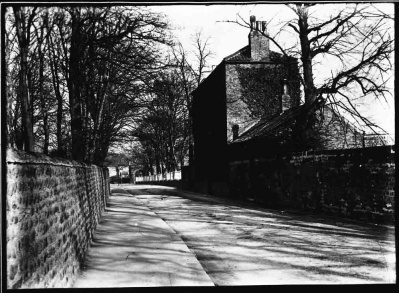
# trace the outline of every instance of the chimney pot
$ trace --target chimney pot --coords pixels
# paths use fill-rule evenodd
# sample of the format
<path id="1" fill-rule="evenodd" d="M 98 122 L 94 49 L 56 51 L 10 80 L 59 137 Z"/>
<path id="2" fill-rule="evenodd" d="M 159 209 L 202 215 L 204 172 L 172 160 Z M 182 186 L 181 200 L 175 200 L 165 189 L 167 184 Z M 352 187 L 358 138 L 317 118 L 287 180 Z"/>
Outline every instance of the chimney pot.
<path id="1" fill-rule="evenodd" d="M 281 112 L 283 112 L 289 109 L 290 107 L 290 101 L 291 99 L 289 94 L 288 93 L 288 83 L 287 79 L 284 79 L 283 82 L 283 94 L 281 98 Z"/>
<path id="2" fill-rule="evenodd" d="M 287 79 L 284 79 L 283 82 L 283 91 L 284 95 L 288 95 L 288 84 Z"/>
<path id="3" fill-rule="evenodd" d="M 250 54 L 252 61 L 259 61 L 263 59 L 264 61 L 268 61 L 270 56 L 269 39 L 263 34 L 266 29 L 266 21 L 255 21 L 255 18 L 252 18 L 253 22 L 251 22 L 251 30 L 248 36 L 249 40 Z"/>
<path id="4" fill-rule="evenodd" d="M 262 21 L 262 32 L 265 32 L 267 23 L 265 22 L 267 21 Z"/>
<path id="5" fill-rule="evenodd" d="M 256 30 L 260 30 L 261 28 L 261 21 L 256 21 Z"/>
<path id="6" fill-rule="evenodd" d="M 256 21 L 256 17 L 253 15 L 251 15 L 250 18 L 250 22 L 251 30 L 255 29 L 254 28 L 254 24 Z"/>
<path id="7" fill-rule="evenodd" d="M 233 141 L 237 139 L 238 138 L 239 126 L 240 125 L 234 124 L 232 127 L 233 137 Z"/>

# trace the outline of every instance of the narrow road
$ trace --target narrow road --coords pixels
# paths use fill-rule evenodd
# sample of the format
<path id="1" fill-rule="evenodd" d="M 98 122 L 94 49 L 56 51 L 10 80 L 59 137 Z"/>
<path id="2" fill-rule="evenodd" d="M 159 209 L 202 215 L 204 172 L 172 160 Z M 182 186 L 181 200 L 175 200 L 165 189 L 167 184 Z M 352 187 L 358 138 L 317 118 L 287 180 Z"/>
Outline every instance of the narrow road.
<path id="1" fill-rule="evenodd" d="M 89 282 L 90 277 L 101 281 L 95 287 L 121 287 L 114 284 L 130 284 L 127 286 L 171 286 L 183 284 L 189 286 L 228 285 L 317 284 L 343 284 L 396 283 L 396 269 L 394 228 L 390 227 L 362 224 L 325 217 L 318 217 L 296 213 L 264 209 L 237 201 L 219 198 L 182 191 L 167 187 L 144 185 L 123 185 L 113 187 L 110 205 L 96 233 L 94 245 L 89 251 L 86 268 L 74 287 L 93 287 Z M 143 238 L 135 225 L 139 226 L 150 234 Z M 119 264 L 129 264 L 122 273 L 116 270 Z M 97 267 L 107 267 L 107 272 L 99 276 Z M 117 214 L 127 208 L 133 210 L 131 214 Z M 124 239 L 120 233 L 128 233 L 128 238 Z M 179 261 L 184 258 L 188 259 L 184 264 Z M 174 249 L 174 243 L 179 245 L 179 249 Z M 111 247 L 111 251 L 107 252 L 107 244 Z M 124 260 L 129 253 L 129 262 Z M 154 275 L 154 268 L 159 270 Z"/>
<path id="2" fill-rule="evenodd" d="M 93 242 L 88 252 L 81 275 L 76 280 L 73 287 L 78 288 L 131 287 L 176 286 L 214 286 L 213 282 L 204 271 L 198 261 L 174 230 L 146 206 L 141 200 L 134 197 L 122 189 L 113 188 L 110 200 L 93 236 Z"/>

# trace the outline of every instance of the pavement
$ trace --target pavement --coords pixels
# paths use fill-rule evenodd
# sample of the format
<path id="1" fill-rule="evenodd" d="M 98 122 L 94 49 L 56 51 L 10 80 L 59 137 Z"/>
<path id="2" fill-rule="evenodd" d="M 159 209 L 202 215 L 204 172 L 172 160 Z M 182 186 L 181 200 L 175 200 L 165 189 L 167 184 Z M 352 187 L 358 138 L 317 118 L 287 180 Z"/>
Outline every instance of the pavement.
<path id="1" fill-rule="evenodd" d="M 205 286 L 315 284 L 396 284 L 395 226 L 375 225 L 335 218 L 262 208 L 252 203 L 184 191 L 165 186 L 124 184 L 111 186 L 112 193 L 109 203 L 97 228 L 81 274 L 74 284 L 74 288 L 124 287 Z"/>
<path id="2" fill-rule="evenodd" d="M 112 189 L 112 195 L 101 220 L 98 225 L 81 274 L 74 284 L 74 288 L 139 287 L 184 286 L 214 286 L 210 278 L 205 272 L 198 261 L 175 231 L 144 204 L 141 200 L 134 197 L 123 189 Z"/>

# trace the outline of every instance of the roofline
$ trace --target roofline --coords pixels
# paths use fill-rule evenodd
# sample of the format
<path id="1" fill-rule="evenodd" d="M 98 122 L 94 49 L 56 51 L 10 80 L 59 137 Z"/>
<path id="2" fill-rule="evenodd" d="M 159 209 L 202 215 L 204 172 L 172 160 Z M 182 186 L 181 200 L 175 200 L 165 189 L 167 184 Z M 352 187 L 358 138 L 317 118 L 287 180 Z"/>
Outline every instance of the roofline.
<path id="1" fill-rule="evenodd" d="M 261 122 L 261 118 L 260 120 L 247 129 L 235 140 L 230 143 L 239 143 L 244 142 L 255 139 L 262 139 L 268 137 L 266 136 L 256 136 L 248 138 L 246 138 L 242 140 L 242 137 L 247 134 L 260 122 Z M 286 111 L 292 111 L 294 116 L 288 117 L 288 119 L 292 119 L 302 111 L 304 104 L 303 104 L 293 107 Z M 267 120 L 267 122 L 270 122 L 274 120 L 284 114 L 286 112 L 282 112 L 282 113 L 276 115 Z M 270 131 L 274 131 L 277 128 L 283 125 L 286 121 L 282 121 L 273 127 Z"/>
<path id="2" fill-rule="evenodd" d="M 224 60 L 228 61 L 226 59 L 230 58 L 239 53 L 242 51 L 243 51 L 248 47 L 250 46 L 248 45 L 245 46 L 233 53 L 223 58 L 223 60 Z"/>
<path id="3" fill-rule="evenodd" d="M 299 61 L 291 62 L 281 62 L 263 61 L 225 61 L 226 64 L 297 64 L 298 62 Z"/>
<path id="4" fill-rule="evenodd" d="M 223 61 L 227 62 L 225 63 L 240 64 L 279 64 L 283 62 L 260 61 L 238 61 L 226 60 L 233 57 L 239 53 L 243 51 L 249 47 L 249 45 L 247 45 L 245 46 L 233 53 L 223 58 Z M 289 63 L 290 64 L 294 64 L 298 63 L 298 58 L 297 58 L 290 56 L 284 56 L 283 54 L 270 50 L 270 52 L 272 52 L 276 54 L 279 54 L 284 57 L 295 60 L 294 62 L 284 62 L 285 64 Z"/>
<path id="5" fill-rule="evenodd" d="M 288 58 L 294 60 L 296 61 L 288 62 L 282 62 L 262 61 L 230 61 L 226 59 L 230 58 L 249 47 L 249 45 L 247 45 L 233 53 L 223 58 L 222 60 L 200 84 L 190 93 L 191 95 L 203 84 L 205 80 L 207 80 L 216 69 L 223 64 L 298 64 L 298 59 L 289 55 Z M 277 52 L 271 51 L 272 52 L 279 54 L 281 54 Z"/>
<path id="6" fill-rule="evenodd" d="M 224 59 L 211 71 L 211 72 L 205 79 L 201 81 L 199 85 L 192 91 L 191 91 L 190 95 L 193 95 L 203 84 L 216 70 L 220 66 L 226 63 Z"/>

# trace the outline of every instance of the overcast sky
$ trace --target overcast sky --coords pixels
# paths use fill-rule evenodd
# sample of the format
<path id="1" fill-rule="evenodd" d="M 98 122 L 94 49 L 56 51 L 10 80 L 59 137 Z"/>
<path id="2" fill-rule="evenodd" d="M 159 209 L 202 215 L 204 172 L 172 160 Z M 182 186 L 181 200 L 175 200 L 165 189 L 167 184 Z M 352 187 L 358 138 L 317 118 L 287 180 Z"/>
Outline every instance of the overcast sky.
<path id="1" fill-rule="evenodd" d="M 235 24 L 222 22 L 226 20 L 236 20 L 238 13 L 245 21 L 249 21 L 249 15 L 255 15 L 258 20 L 266 20 L 275 24 L 293 17 L 293 12 L 284 5 L 280 4 L 265 4 L 261 5 L 247 4 L 245 5 L 174 5 L 152 6 L 153 11 L 164 13 L 170 21 L 173 27 L 175 28 L 173 32 L 186 49 L 191 49 L 193 38 L 193 34 L 198 31 L 202 31 L 203 36 L 210 38 L 210 45 L 209 49 L 213 52 L 213 57 L 210 63 L 217 66 L 223 58 L 235 52 L 248 44 L 248 29 Z M 393 96 L 389 104 L 377 102 L 364 106 L 364 111 L 390 133 L 394 133 L 394 113 Z M 335 4 L 329 5 L 321 5 L 317 13 L 328 15 L 339 6 Z M 384 4 L 379 8 L 393 13 L 394 8 L 392 3 Z M 273 30 L 274 26 L 269 26 L 268 31 Z M 271 45 L 272 50 L 277 51 L 279 50 Z M 315 75 L 319 75 L 323 72 L 316 72 Z"/>

